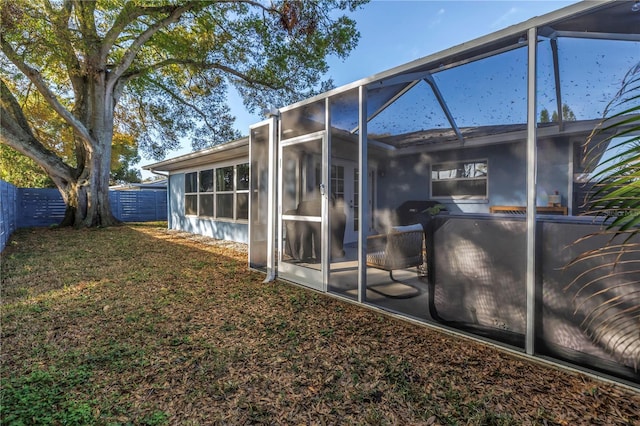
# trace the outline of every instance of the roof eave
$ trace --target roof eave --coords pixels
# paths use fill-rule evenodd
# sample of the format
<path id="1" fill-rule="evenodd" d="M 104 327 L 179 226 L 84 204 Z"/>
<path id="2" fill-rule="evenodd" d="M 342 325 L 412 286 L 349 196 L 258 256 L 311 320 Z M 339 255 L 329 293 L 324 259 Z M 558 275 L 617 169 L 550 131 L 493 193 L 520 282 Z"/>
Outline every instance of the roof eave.
<path id="1" fill-rule="evenodd" d="M 157 171 L 162 171 L 169 172 L 177 170 L 184 169 L 221 160 L 240 157 L 247 155 L 247 148 L 249 144 L 249 138 L 245 137 L 240 139 L 183 155 L 148 165 L 142 166 L 142 170 L 147 170 L 152 172 Z"/>

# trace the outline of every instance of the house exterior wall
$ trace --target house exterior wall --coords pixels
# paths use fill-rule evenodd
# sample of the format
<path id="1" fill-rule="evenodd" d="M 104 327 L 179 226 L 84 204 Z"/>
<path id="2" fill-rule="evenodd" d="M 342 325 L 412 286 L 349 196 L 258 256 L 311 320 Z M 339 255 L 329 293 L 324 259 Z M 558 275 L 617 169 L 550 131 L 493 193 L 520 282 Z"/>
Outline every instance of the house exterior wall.
<path id="1" fill-rule="evenodd" d="M 561 138 L 557 139 L 538 140 L 537 167 L 538 167 L 537 182 L 537 195 L 538 199 L 537 204 L 544 206 L 548 203 L 548 195 L 553 195 L 557 190 L 561 198 L 561 205 L 572 207 L 573 199 L 572 201 L 573 172 L 572 168 L 573 154 L 573 145 L 569 138 Z"/>
<path id="2" fill-rule="evenodd" d="M 178 230 L 225 240 L 243 243 L 248 243 L 248 223 L 218 220 L 185 215 L 184 199 L 185 177 L 185 173 L 176 173 L 169 176 L 169 229 Z"/>
<path id="3" fill-rule="evenodd" d="M 429 176 L 430 170 L 428 160 L 422 156 L 404 156 L 394 158 L 387 160 L 386 164 L 382 162 L 378 167 L 377 190 L 378 198 L 377 209 L 395 209 L 406 200 L 423 200 L 429 198 Z"/>
<path id="4" fill-rule="evenodd" d="M 526 205 L 526 155 L 524 141 L 490 146 L 442 151 L 393 158 L 378 176 L 378 208 L 392 211 L 408 200 L 436 200 L 447 207 L 449 211 L 459 213 L 489 213 L 489 207 L 493 205 Z M 431 166 L 434 164 L 467 160 L 488 160 L 488 199 L 448 199 L 430 197 L 431 177 Z M 538 142 L 538 161 L 537 206 L 547 206 L 548 196 L 557 190 L 561 194 L 562 205 L 567 206 L 571 182 L 570 149 L 567 139 L 547 139 Z"/>
<path id="5" fill-rule="evenodd" d="M 169 194 L 169 202 L 168 223 L 169 229 L 181 230 L 179 224 L 182 216 L 184 218 L 184 173 L 179 173 L 181 174 L 170 175 L 169 180 L 168 192 Z"/>

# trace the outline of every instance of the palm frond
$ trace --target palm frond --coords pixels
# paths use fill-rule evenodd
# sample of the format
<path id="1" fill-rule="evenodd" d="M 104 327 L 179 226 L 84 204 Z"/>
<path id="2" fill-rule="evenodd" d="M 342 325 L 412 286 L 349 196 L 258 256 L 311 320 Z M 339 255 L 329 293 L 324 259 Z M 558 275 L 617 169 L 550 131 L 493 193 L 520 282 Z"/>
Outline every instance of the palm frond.
<path id="1" fill-rule="evenodd" d="M 574 315 L 581 317 L 580 325 L 591 340 L 623 362 L 637 370 L 640 366 L 640 246 L 640 62 L 627 72 L 620 89 L 605 109 L 602 120 L 588 137 L 583 151 L 584 161 L 591 173 L 587 185 L 591 188 L 585 200 L 586 214 L 603 219 L 603 225 L 600 230 L 578 239 L 574 244 L 581 244 L 588 240 L 599 241 L 597 248 L 584 251 L 566 265 L 566 270 L 576 269 L 575 275 L 564 290 L 573 292 Z"/>

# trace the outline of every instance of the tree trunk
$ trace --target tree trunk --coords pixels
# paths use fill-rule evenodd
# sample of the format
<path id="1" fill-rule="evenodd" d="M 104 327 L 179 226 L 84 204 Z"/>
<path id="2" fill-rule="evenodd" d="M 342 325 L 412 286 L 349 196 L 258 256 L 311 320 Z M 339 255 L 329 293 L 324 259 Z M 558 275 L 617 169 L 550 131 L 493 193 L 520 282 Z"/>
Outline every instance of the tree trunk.
<path id="1" fill-rule="evenodd" d="M 89 161 L 85 164 L 83 174 L 75 181 L 58 187 L 67 206 L 65 216 L 60 225 L 78 227 L 104 227 L 114 225 L 120 222 L 112 215 L 109 197 L 109 164 L 105 165 L 99 157 L 94 161 Z"/>
<path id="2" fill-rule="evenodd" d="M 58 188 L 67 206 L 65 216 L 60 225 L 78 227 L 103 227 L 115 225 L 120 222 L 112 215 L 109 197 L 109 164 L 105 168 L 101 159 L 87 163 L 81 176 L 77 181 Z"/>
<path id="3" fill-rule="evenodd" d="M 62 225 L 78 227 L 99 227 L 109 226 L 119 223 L 111 211 L 109 196 L 109 187 L 113 130 L 114 121 L 113 116 L 113 108 L 114 104 L 112 92 L 107 90 L 105 73 L 96 71 L 88 76 L 83 88 L 88 96 L 82 96 L 83 101 L 75 112 L 87 127 L 93 137 L 90 143 L 84 142 L 76 149 L 78 178 L 71 184 L 67 185 L 63 188 L 59 188 L 67 205 L 67 210 Z"/>

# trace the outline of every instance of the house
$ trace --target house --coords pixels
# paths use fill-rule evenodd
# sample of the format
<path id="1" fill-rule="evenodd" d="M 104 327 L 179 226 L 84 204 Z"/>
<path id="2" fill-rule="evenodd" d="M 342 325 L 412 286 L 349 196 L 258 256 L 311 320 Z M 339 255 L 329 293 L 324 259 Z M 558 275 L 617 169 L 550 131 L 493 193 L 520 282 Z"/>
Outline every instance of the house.
<path id="1" fill-rule="evenodd" d="M 169 228 L 249 243 L 249 267 L 265 272 L 268 279 L 279 278 L 432 325 L 487 340 L 526 355 L 568 365 L 636 386 L 640 385 L 639 283 L 633 274 L 640 258 L 629 255 L 613 266 L 610 252 L 571 267 L 565 266 L 582 251 L 603 246 L 606 240 L 594 238 L 573 242 L 601 228 L 593 219 L 580 216 L 585 176 L 594 171 L 594 164 L 584 159 L 585 143 L 630 69 L 640 61 L 640 15 L 632 1 L 581 2 L 280 109 L 266 120 L 251 127 L 249 137 L 145 167 L 150 170 L 169 173 Z M 432 217 L 424 213 L 436 204 L 447 211 Z M 426 230 L 423 237 L 415 247 L 415 229 Z M 601 149 L 591 158 L 601 160 Z"/>
<path id="2" fill-rule="evenodd" d="M 176 229 L 232 241 L 248 243 L 249 163 L 249 138 L 245 137 L 239 140 L 159 162 L 145 167 L 146 169 L 168 173 L 168 208 L 167 217 L 169 229 Z"/>

